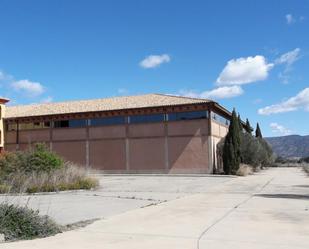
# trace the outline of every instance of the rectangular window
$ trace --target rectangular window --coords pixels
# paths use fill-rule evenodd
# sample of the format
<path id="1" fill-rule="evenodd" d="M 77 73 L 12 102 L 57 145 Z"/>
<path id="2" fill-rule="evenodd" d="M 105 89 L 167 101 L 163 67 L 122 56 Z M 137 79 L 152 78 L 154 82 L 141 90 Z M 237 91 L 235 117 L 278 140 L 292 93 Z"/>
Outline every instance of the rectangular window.
<path id="1" fill-rule="evenodd" d="M 154 114 L 150 115 L 138 115 L 130 116 L 130 123 L 143 123 L 158 122 L 162 122 L 166 119 L 164 119 L 164 114 Z"/>
<path id="2" fill-rule="evenodd" d="M 67 127 L 72 128 L 76 128 L 85 127 L 87 124 L 87 120 L 85 119 L 74 119 L 70 120 L 66 120 L 56 121 L 54 123 L 54 127 L 57 128 L 63 128 Z"/>
<path id="3" fill-rule="evenodd" d="M 17 124 L 15 123 L 11 123 L 13 124 L 7 124 L 7 131 L 16 131 L 17 129 Z"/>
<path id="4" fill-rule="evenodd" d="M 211 117 L 213 120 L 217 120 L 216 121 L 225 125 L 229 125 L 230 121 L 222 116 L 216 113 L 212 112 L 211 113 Z"/>
<path id="5" fill-rule="evenodd" d="M 187 112 L 171 113 L 168 114 L 168 120 L 171 121 L 188 120 L 202 119 L 206 119 L 208 117 L 207 112 L 208 111 L 195 111 L 191 112 Z"/>
<path id="6" fill-rule="evenodd" d="M 40 129 L 49 128 L 50 126 L 50 122 L 48 121 L 46 122 L 41 122 L 25 123 L 20 123 L 19 126 L 19 130 L 25 130 L 36 129 Z M 9 130 L 11 129 L 15 129 L 16 127 L 17 129 L 16 124 L 10 124 L 8 128 Z"/>
<path id="7" fill-rule="evenodd" d="M 113 117 L 99 118 L 91 119 L 90 121 L 90 125 L 93 126 L 97 126 L 114 125 L 118 125 L 125 124 L 125 117 L 123 116 L 116 116 L 118 117 Z"/>

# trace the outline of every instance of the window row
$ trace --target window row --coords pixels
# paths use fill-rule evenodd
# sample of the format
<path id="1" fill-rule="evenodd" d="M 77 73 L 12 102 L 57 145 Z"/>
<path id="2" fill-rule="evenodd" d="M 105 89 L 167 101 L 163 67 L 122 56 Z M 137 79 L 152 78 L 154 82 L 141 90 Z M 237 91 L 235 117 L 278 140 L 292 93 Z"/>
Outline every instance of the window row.
<path id="1" fill-rule="evenodd" d="M 191 120 L 202 119 L 208 119 L 208 111 L 195 111 L 193 112 L 185 112 L 162 114 L 136 115 L 130 116 L 123 116 L 109 117 L 89 119 L 77 119 L 67 120 L 53 121 L 53 128 L 63 128 L 68 127 L 75 128 L 89 126 L 98 126 L 115 125 L 119 125 L 128 123 L 132 124 L 143 123 L 151 123 L 169 121 Z M 52 124 L 52 122 L 35 122 L 33 123 L 19 123 L 19 130 L 50 128 Z M 18 129 L 16 124 L 8 124 L 7 129 L 10 131 Z"/>
<path id="2" fill-rule="evenodd" d="M 211 118 L 216 121 L 225 125 L 229 125 L 230 123 L 230 121 L 222 116 L 216 113 L 212 112 L 211 113 Z"/>

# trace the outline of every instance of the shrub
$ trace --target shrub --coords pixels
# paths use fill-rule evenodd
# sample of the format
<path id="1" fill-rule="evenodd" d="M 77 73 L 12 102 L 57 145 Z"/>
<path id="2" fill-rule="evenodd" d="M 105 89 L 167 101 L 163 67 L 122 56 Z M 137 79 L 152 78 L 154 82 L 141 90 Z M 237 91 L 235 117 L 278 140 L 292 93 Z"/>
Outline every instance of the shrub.
<path id="1" fill-rule="evenodd" d="M 0 178 L 2 178 L 18 172 L 21 172 L 26 174 L 36 172 L 50 172 L 53 170 L 60 169 L 64 163 L 61 157 L 56 154 L 52 152 L 43 144 L 35 144 L 34 147 L 26 151 L 8 152 L 3 153 L 0 157 Z"/>
<path id="2" fill-rule="evenodd" d="M 240 166 L 236 173 L 237 176 L 245 176 L 249 175 L 253 173 L 253 170 L 251 166 L 244 164 L 240 164 Z"/>
<path id="3" fill-rule="evenodd" d="M 2 185 L 8 187 L 3 187 L 3 192 L 23 193 L 24 192 L 30 193 L 43 192 L 54 192 L 67 190 L 86 189 L 92 189 L 98 186 L 98 180 L 87 175 L 87 171 L 84 169 L 76 166 L 71 163 L 67 162 L 62 168 L 54 170 L 50 172 L 34 172 L 31 174 L 25 174 L 21 172 L 16 173 L 2 182 Z"/>
<path id="4" fill-rule="evenodd" d="M 34 149 L 30 150 L 28 153 L 28 157 L 26 171 L 31 172 L 50 172 L 53 170 L 60 169 L 63 165 L 63 160 L 56 154 L 47 149 L 45 144 L 36 144 Z"/>
<path id="5" fill-rule="evenodd" d="M 54 235 L 61 232 L 61 228 L 49 218 L 46 216 L 40 216 L 38 211 L 34 211 L 26 207 L 20 207 L 12 205 L 6 204 L 0 204 L 0 234 L 4 234 L 6 240 L 29 239 L 40 238 L 48 236 Z"/>
<path id="6" fill-rule="evenodd" d="M 82 189 L 90 189 L 98 186 L 98 181 L 87 176 L 87 171 L 68 162 L 65 163 L 58 155 L 48 150 L 44 144 L 36 144 L 33 149 L 22 152 L 3 153 L 0 157 L 0 193 L 6 193 L 11 192 L 18 193 L 29 192 L 27 193 L 42 192 L 49 192 L 65 190 Z"/>
<path id="7" fill-rule="evenodd" d="M 34 173 L 29 177 L 27 182 L 24 187 L 24 191 L 29 193 L 42 192 L 51 192 L 68 190 L 87 189 L 93 189 L 99 185 L 98 180 L 94 178 L 88 177 L 86 170 L 73 165 L 72 163 L 67 162 L 63 168 L 54 171 L 50 173 Z"/>

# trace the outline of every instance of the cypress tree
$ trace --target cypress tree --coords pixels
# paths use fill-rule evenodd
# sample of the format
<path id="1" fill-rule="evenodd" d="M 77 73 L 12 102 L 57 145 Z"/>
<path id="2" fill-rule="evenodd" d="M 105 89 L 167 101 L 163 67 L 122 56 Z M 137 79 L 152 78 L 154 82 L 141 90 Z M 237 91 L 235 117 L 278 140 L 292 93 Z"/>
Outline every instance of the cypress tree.
<path id="1" fill-rule="evenodd" d="M 248 119 L 248 117 L 246 120 L 245 129 L 247 133 L 252 134 L 253 128 L 252 128 L 250 123 Z"/>
<path id="2" fill-rule="evenodd" d="M 259 123 L 257 123 L 256 129 L 255 134 L 256 132 L 256 137 L 259 138 L 263 138 L 259 125 Z"/>
<path id="3" fill-rule="evenodd" d="M 239 129 L 242 133 L 244 127 L 241 120 L 240 114 L 238 112 L 238 121 Z"/>
<path id="4" fill-rule="evenodd" d="M 240 133 L 239 120 L 234 109 L 232 113 L 232 118 L 230 123 L 229 130 L 226 136 L 224 145 L 223 150 L 223 165 L 225 174 L 235 174 L 239 167 L 240 161 Z"/>

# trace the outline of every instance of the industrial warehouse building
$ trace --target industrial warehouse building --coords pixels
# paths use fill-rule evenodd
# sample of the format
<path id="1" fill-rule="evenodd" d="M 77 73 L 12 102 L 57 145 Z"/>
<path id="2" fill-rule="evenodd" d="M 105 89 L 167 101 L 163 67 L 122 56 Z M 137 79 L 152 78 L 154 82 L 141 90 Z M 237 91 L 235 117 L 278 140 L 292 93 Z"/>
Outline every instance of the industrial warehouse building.
<path id="1" fill-rule="evenodd" d="M 75 101 L 17 106 L 4 106 L 8 100 L 0 99 L 1 109 L 0 127 L 1 131 L 1 148 L 7 151 L 24 150 L 38 142 L 46 143 L 48 147 L 68 160 L 90 169 L 99 170 L 108 173 L 213 173 L 220 165 L 216 153 L 216 145 L 227 133 L 231 113 L 214 101 L 209 100 L 159 94 L 148 94 L 146 95 Z"/>

